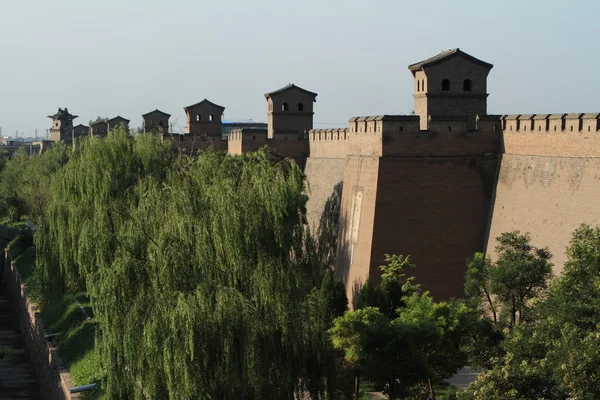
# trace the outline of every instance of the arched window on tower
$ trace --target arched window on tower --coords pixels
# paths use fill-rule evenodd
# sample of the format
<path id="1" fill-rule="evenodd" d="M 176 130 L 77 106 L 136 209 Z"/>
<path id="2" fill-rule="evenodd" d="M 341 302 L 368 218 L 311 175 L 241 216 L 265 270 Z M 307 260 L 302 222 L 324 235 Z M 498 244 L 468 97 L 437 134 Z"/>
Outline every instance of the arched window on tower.
<path id="1" fill-rule="evenodd" d="M 288 103 L 283 103 L 282 106 L 282 111 L 288 111 Z"/>
<path id="2" fill-rule="evenodd" d="M 202 115 L 198 114 L 196 116 L 196 121 L 201 121 L 201 116 Z"/>
<path id="3" fill-rule="evenodd" d="M 444 79 L 442 82 L 442 91 L 449 91 L 450 89 L 450 81 L 448 79 Z"/>
<path id="4" fill-rule="evenodd" d="M 425 91 L 425 83 L 423 78 L 421 81 L 421 90 L 424 91 Z"/>
<path id="5" fill-rule="evenodd" d="M 214 115 L 213 114 L 209 114 L 209 121 L 211 121 L 211 123 L 214 119 Z"/>
<path id="6" fill-rule="evenodd" d="M 163 127 L 161 126 L 163 126 L 163 122 L 161 119 L 159 122 L 159 126 Z"/>
<path id="7" fill-rule="evenodd" d="M 467 79 L 466 79 L 465 79 L 463 83 L 463 91 L 471 91 L 471 85 L 472 87 L 471 80 Z"/>
<path id="8" fill-rule="evenodd" d="M 303 103 L 298 103 L 297 108 L 298 111 L 303 111 L 304 107 L 303 108 Z"/>
<path id="9" fill-rule="evenodd" d="M 421 89 L 420 88 L 420 82 L 421 81 L 417 80 L 417 91 L 418 93 Z"/>

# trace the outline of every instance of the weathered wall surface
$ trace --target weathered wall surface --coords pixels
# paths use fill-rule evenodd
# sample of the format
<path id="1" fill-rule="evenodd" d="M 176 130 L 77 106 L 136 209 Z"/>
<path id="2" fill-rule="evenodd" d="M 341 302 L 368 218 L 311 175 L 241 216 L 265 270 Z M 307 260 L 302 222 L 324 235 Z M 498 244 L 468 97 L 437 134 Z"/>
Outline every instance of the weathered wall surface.
<path id="1" fill-rule="evenodd" d="M 380 277 L 379 267 L 384 261 L 384 254 L 398 254 L 409 255 L 418 268 L 409 272 L 439 300 L 462 296 L 464 292 L 464 275 L 466 268 L 465 260 L 475 252 L 482 251 L 488 219 L 497 161 L 497 155 L 486 156 L 452 157 L 383 157 L 379 162 L 377 193 L 374 223 L 376 227 L 373 236 L 372 252 L 369 269 L 371 278 L 378 282 Z"/>
<path id="2" fill-rule="evenodd" d="M 348 298 L 351 301 L 369 277 L 370 273 L 371 248 L 374 230 L 375 203 L 377 195 L 378 173 L 380 158 L 371 156 L 349 155 L 345 160 L 343 185 L 337 253 L 336 277 L 344 281 Z"/>
<path id="3" fill-rule="evenodd" d="M 495 193 L 495 201 L 490 226 L 486 251 L 494 258 L 495 238 L 504 232 L 518 230 L 531 233 L 533 245 L 548 246 L 554 255 L 554 272 L 558 273 L 562 270 L 566 257 L 565 251 L 572 233 L 581 223 L 600 224 L 600 132 L 577 132 L 504 132 L 504 141 L 505 153 L 502 157 Z"/>
<path id="4" fill-rule="evenodd" d="M 336 243 L 335 239 L 338 234 L 337 230 L 339 221 L 339 214 L 341 203 L 345 158 L 327 158 L 309 157 L 306 162 L 305 171 L 308 186 L 307 219 L 312 232 L 316 234 L 322 234 L 328 237 Z"/>

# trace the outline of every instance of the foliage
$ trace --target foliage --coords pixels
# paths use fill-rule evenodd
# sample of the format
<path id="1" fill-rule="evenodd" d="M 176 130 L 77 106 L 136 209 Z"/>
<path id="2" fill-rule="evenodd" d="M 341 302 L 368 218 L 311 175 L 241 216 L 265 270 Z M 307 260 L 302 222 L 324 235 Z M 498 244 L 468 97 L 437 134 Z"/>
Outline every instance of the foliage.
<path id="1" fill-rule="evenodd" d="M 91 120 L 90 118 L 88 125 L 90 126 L 95 123 L 100 122 L 107 122 L 109 118 L 105 117 L 98 116 L 95 120 Z"/>
<path id="2" fill-rule="evenodd" d="M 461 350 L 461 340 L 468 330 L 470 322 L 477 317 L 466 304 L 457 301 L 447 302 L 435 302 L 428 292 L 422 292 L 420 287 L 412 283 L 413 279 L 406 276 L 405 271 L 412 266 L 407 256 L 386 256 L 388 264 L 381 267 L 382 281 L 380 287 L 366 286 L 367 293 L 361 293 L 361 307 L 334 320 L 334 325 L 330 330 L 334 346 L 344 352 L 345 359 L 354 366 L 356 375 L 355 396 L 360 390 L 359 380 L 362 375 L 374 382 L 380 389 L 384 388 L 391 399 L 415 395 L 427 382 L 447 378 L 463 366 L 467 355 Z"/>
<path id="3" fill-rule="evenodd" d="M 600 362 L 600 287 L 600 227 L 592 228 L 583 224 L 574 234 L 568 252 L 569 259 L 565 266 L 563 274 L 552 281 L 547 292 L 538 294 L 529 313 L 528 323 L 522 324 L 508 333 L 502 345 L 506 353 L 495 366 L 477 379 L 462 398 L 472 400 L 493 399 L 567 399 L 588 400 L 600 398 L 600 376 L 596 367 Z"/>
<path id="4" fill-rule="evenodd" d="M 0 174 L 0 209 L 12 222 L 16 222 L 27 216 L 32 222 L 37 223 L 51 197 L 50 184 L 53 174 L 65 165 L 69 158 L 70 149 L 63 143 L 58 141 L 47 151 L 36 157 L 27 157 L 22 147 L 14 153 L 11 159 L 7 160 Z"/>
<path id="5" fill-rule="evenodd" d="M 96 346 L 106 374 L 106 390 L 110 398 L 170 398 L 187 399 L 290 398 L 304 390 L 323 391 L 322 376 L 311 375 L 308 367 L 329 361 L 317 358 L 326 353 L 323 338 L 316 334 L 343 307 L 339 287 L 327 280 L 323 267 L 311 250 L 304 226 L 305 214 L 304 175 L 295 163 L 282 160 L 266 149 L 236 158 L 208 151 L 195 159 L 174 155 L 168 142 L 155 135 L 129 136 L 119 129 L 104 139 L 88 138 L 66 166 L 57 173 L 52 183 L 52 195 L 36 237 L 38 265 L 44 272 L 45 292 L 48 299 L 72 288 L 87 288 L 100 329 Z M 321 295 L 310 295 L 318 284 L 322 289 Z"/>
<path id="6" fill-rule="evenodd" d="M 547 248 L 537 248 L 531 245 L 529 234 L 522 234 L 518 231 L 504 233 L 497 239 L 499 243 L 496 248 L 497 255 L 497 261 L 493 263 L 481 253 L 477 253 L 469 260 L 465 286 L 466 295 L 476 303 L 483 306 L 482 313 L 491 314 L 494 322 L 511 328 L 527 319 L 533 300 L 545 289 L 551 276 L 552 268 L 550 261 L 551 255 Z"/>
<path id="7" fill-rule="evenodd" d="M 12 357 L 13 353 L 11 349 L 7 347 L 3 346 L 0 346 L 0 360 L 7 359 L 11 357 Z"/>
<path id="8" fill-rule="evenodd" d="M 418 291 L 419 287 L 413 283 L 415 277 L 410 277 L 405 273 L 410 269 L 415 268 L 415 265 L 410 262 L 410 257 L 405 257 L 401 255 L 386 255 L 384 257 L 385 265 L 380 266 L 381 274 L 381 285 L 376 285 L 369 279 L 365 284 L 359 293 L 356 300 L 356 308 L 358 309 L 370 306 L 376 307 L 385 315 L 389 318 L 394 318 L 396 315 L 396 310 L 404 305 L 404 298 Z"/>

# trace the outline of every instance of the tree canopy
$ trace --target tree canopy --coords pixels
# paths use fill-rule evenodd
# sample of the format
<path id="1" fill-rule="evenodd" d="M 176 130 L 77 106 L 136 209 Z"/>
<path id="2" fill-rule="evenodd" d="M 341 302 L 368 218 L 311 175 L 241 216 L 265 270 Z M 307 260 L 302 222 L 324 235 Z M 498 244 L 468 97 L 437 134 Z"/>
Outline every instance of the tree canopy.
<path id="1" fill-rule="evenodd" d="M 117 130 L 104 139 L 88 138 L 52 182 L 53 195 L 36 239 L 40 267 L 46 272 L 47 295 L 73 287 L 87 288 L 100 329 L 97 341 L 107 376 L 107 387 L 110 398 L 240 399 L 289 398 L 305 390 L 323 391 L 323 385 L 311 382 L 325 377 L 310 375 L 307 366 L 319 364 L 305 355 L 322 356 L 311 321 L 319 319 L 311 313 L 327 314 L 328 294 L 309 296 L 325 280 L 323 264 L 306 248 L 311 242 L 304 227 L 306 198 L 303 173 L 295 163 L 280 158 L 266 149 L 238 157 L 208 151 L 194 158 L 174 154 L 169 144 L 154 135 L 130 136 Z M 345 300 L 334 300 L 335 307 L 345 307 Z M 316 306 L 310 307 L 309 298 L 315 298 Z"/>

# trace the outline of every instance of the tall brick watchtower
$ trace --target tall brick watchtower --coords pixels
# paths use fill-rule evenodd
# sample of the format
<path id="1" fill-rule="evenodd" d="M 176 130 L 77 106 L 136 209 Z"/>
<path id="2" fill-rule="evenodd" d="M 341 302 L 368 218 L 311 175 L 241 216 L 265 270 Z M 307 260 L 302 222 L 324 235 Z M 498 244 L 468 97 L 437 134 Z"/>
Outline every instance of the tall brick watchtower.
<path id="1" fill-rule="evenodd" d="M 493 65 L 480 60 L 456 48 L 442 52 L 435 56 L 409 66 L 414 78 L 414 113 L 420 117 L 420 130 L 428 129 L 428 116 L 468 116 L 470 130 L 475 129 L 475 116 L 487 114 L 487 77 Z"/>
<path id="2" fill-rule="evenodd" d="M 278 133 L 300 133 L 313 128 L 313 104 L 316 100 L 317 94 L 301 88 L 293 84 L 289 84 L 286 86 L 273 92 L 265 94 L 268 105 L 268 138 L 272 139 Z"/>
<path id="3" fill-rule="evenodd" d="M 59 141 L 72 142 L 73 138 L 73 120 L 78 117 L 69 113 L 67 108 L 63 109 L 59 108 L 57 113 L 53 115 L 47 116 L 53 120 L 53 124 L 50 130 L 50 139 L 53 141 Z"/>

